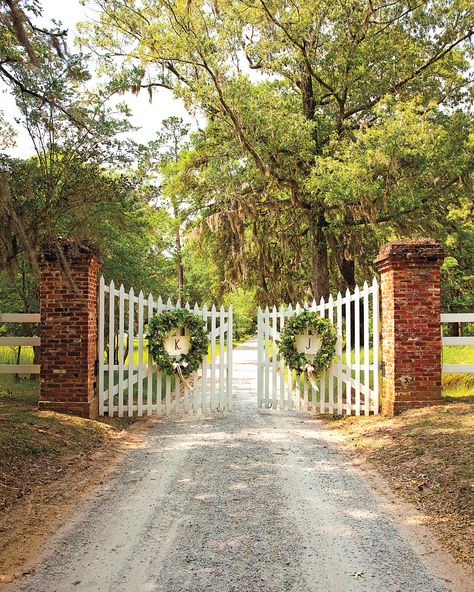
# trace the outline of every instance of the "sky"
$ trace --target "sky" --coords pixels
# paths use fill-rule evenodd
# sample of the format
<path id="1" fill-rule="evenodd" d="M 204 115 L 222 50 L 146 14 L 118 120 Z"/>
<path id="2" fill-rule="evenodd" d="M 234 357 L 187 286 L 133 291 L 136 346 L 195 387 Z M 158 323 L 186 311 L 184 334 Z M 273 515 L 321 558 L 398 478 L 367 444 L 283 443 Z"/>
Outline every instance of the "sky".
<path id="1" fill-rule="evenodd" d="M 133 113 L 131 120 L 132 124 L 140 129 L 126 135 L 138 142 L 145 143 L 153 139 L 156 132 L 160 129 L 162 120 L 172 115 L 180 116 L 192 123 L 192 119 L 187 113 L 181 101 L 174 98 L 171 92 L 165 89 L 160 89 L 153 95 L 153 102 L 150 103 L 146 91 L 135 97 L 131 92 L 121 96 L 116 100 L 127 102 Z M 68 30 L 69 43 L 73 42 L 76 32 L 76 23 L 82 20 L 86 20 L 90 10 L 81 5 L 79 0 L 42 0 L 43 14 L 42 25 L 48 23 L 53 18 L 61 22 Z M 18 131 L 15 147 L 4 151 L 12 156 L 19 157 L 27 157 L 34 153 L 33 145 L 26 131 L 20 129 L 14 123 L 17 112 L 13 98 L 6 92 L 0 91 L 0 107 L 10 122 Z"/>

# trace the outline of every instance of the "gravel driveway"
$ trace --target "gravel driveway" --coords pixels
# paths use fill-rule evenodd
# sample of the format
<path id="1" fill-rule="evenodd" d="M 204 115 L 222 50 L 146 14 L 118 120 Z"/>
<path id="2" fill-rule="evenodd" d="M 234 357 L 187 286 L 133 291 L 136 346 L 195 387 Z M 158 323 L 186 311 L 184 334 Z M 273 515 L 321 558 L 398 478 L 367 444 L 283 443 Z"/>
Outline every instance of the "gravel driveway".
<path id="1" fill-rule="evenodd" d="M 446 583 L 432 573 L 400 530 L 360 472 L 330 442 L 309 415 L 260 412 L 256 411 L 256 343 L 251 341 L 239 347 L 234 353 L 236 411 L 207 418 L 164 419 L 151 429 L 144 448 L 131 452 L 111 480 L 79 507 L 74 519 L 55 535 L 40 566 L 18 589 L 27 592 L 118 592 L 285 591 L 435 592 L 449 590 Z"/>

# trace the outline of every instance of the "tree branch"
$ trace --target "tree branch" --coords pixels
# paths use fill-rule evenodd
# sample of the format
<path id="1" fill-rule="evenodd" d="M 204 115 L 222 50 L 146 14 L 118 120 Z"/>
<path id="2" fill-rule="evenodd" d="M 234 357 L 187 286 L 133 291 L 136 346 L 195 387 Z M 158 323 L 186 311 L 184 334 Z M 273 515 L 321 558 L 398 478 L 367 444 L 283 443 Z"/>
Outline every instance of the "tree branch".
<path id="1" fill-rule="evenodd" d="M 384 96 L 400 91 L 404 86 L 422 73 L 431 66 L 436 63 L 444 57 L 458 45 L 473 35 L 474 31 L 470 30 L 466 34 L 432 57 L 425 63 L 403 79 L 394 85 L 383 94 L 364 104 L 353 108 L 344 113 L 344 119 L 346 119 L 357 113 L 370 109 L 383 99 Z"/>

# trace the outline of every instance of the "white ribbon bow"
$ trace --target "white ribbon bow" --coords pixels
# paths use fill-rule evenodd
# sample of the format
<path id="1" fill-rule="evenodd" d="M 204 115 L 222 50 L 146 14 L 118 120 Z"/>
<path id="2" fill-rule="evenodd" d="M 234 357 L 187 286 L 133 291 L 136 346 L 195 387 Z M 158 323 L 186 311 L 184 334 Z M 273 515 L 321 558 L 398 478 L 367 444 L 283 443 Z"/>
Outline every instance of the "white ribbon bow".
<path id="1" fill-rule="evenodd" d="M 181 367 L 181 366 L 185 368 L 188 364 L 188 363 L 184 361 L 185 362 L 174 362 L 172 366 L 177 372 L 181 380 L 191 392 L 193 392 L 193 388 L 185 378 L 182 372 Z"/>
<path id="2" fill-rule="evenodd" d="M 316 378 L 313 373 L 315 367 L 308 363 L 305 364 L 305 365 L 301 367 L 302 371 L 307 373 L 309 379 L 312 387 L 317 391 L 319 391 L 319 389 L 316 383 Z"/>

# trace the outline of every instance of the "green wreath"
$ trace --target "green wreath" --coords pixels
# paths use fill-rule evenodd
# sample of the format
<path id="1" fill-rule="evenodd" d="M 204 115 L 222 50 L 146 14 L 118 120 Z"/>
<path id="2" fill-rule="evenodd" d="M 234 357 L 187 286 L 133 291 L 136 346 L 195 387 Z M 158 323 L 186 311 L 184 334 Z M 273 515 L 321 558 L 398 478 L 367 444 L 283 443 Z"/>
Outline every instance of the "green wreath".
<path id="1" fill-rule="evenodd" d="M 304 311 L 289 318 L 281 334 L 278 344 L 280 353 L 284 358 L 287 364 L 291 370 L 295 370 L 299 373 L 307 370 L 310 365 L 310 373 L 317 377 L 325 370 L 329 368 L 335 354 L 335 348 L 337 341 L 337 333 L 332 323 L 327 319 L 321 317 L 315 312 L 308 310 Z M 305 353 L 298 353 L 295 346 L 295 339 L 296 335 L 302 334 L 311 329 L 321 338 L 321 344 L 319 350 L 311 360 Z"/>
<path id="2" fill-rule="evenodd" d="M 184 377 L 188 377 L 201 366 L 203 357 L 207 355 L 208 349 L 208 336 L 203 320 L 191 311 L 184 309 L 173 309 L 154 316 L 148 324 L 146 337 L 148 341 L 149 353 L 160 371 L 168 375 L 181 372 Z M 179 359 L 168 354 L 164 346 L 164 342 L 168 333 L 177 328 L 183 328 L 188 330 L 191 348 L 187 354 L 182 354 Z"/>

